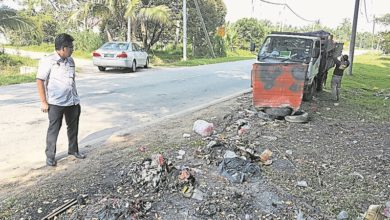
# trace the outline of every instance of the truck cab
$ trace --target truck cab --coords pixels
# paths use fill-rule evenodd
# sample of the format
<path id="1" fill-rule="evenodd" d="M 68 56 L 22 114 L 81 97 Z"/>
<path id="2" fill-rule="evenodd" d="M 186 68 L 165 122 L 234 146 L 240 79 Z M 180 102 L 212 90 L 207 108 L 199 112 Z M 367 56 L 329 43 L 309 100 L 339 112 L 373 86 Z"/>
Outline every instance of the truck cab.
<path id="1" fill-rule="evenodd" d="M 334 66 L 333 59 L 329 55 L 336 47 L 329 32 L 322 31 L 302 33 L 278 32 L 274 32 L 266 37 L 261 47 L 257 56 L 257 60 L 253 65 L 252 72 L 253 104 L 258 107 L 271 108 L 280 108 L 287 107 L 298 111 L 302 101 L 310 101 L 316 91 L 319 91 L 318 83 L 322 84 L 326 78 L 327 70 Z"/>

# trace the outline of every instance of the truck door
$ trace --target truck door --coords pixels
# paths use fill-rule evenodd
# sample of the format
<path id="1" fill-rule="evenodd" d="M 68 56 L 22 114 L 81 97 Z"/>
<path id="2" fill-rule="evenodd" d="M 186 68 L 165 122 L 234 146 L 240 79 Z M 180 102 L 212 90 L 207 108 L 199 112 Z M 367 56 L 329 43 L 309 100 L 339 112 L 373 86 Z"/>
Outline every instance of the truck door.
<path id="1" fill-rule="evenodd" d="M 321 53 L 319 53 L 319 55 L 317 58 L 315 57 L 312 58 L 310 63 L 309 65 L 308 76 L 309 80 L 309 84 L 311 84 L 315 76 L 318 74 L 320 65 L 321 57 Z M 321 45 L 319 40 L 316 40 L 314 44 L 314 50 L 312 51 L 318 50 L 316 51 L 321 51 Z"/>

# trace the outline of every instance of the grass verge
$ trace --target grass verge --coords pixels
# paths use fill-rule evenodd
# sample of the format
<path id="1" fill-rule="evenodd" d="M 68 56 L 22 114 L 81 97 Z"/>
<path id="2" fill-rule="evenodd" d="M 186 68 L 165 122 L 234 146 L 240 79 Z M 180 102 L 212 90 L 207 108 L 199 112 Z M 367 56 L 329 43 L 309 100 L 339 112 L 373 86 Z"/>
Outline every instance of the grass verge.
<path id="1" fill-rule="evenodd" d="M 35 73 L 27 74 L 20 74 L 20 67 L 23 66 L 37 67 L 39 61 L 28 58 L 10 55 L 2 54 L 0 54 L 0 86 L 4 86 L 6 85 L 24 83 L 29 82 L 33 82 L 35 79 Z"/>
<path id="2" fill-rule="evenodd" d="M 388 116 L 388 111 L 390 104 L 390 75 L 389 71 L 390 65 L 390 57 L 382 56 L 374 53 L 354 57 L 356 58 L 353 67 L 353 75 L 348 75 L 346 70 L 342 81 L 341 100 L 354 108 L 354 109 L 358 109 L 357 113 L 362 116 L 362 119 L 385 120 Z M 331 85 L 331 77 L 328 77 L 327 85 Z"/>
<path id="3" fill-rule="evenodd" d="M 151 52 L 150 54 L 152 58 L 151 63 L 156 66 L 192 66 L 212 64 L 226 62 L 238 61 L 243 60 L 253 59 L 256 57 L 252 53 L 245 51 L 239 50 L 235 52 L 228 52 L 226 57 L 208 58 L 196 58 L 191 56 L 190 55 L 186 61 L 182 61 L 182 53 L 179 51 L 167 51 L 169 52 L 155 51 Z"/>

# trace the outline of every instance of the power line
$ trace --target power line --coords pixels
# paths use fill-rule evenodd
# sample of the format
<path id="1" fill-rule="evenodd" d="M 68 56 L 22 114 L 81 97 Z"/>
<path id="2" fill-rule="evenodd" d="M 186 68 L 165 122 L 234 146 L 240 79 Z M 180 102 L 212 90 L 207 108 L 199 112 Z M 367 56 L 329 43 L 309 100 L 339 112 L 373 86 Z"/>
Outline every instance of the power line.
<path id="1" fill-rule="evenodd" d="M 284 3 L 277 3 L 264 0 L 259 0 L 262 2 L 275 5 L 284 6 L 288 8 L 294 15 L 303 20 L 309 22 L 317 23 L 319 21 L 317 20 L 309 20 L 304 18 L 294 11 L 288 4 Z"/>
<path id="2" fill-rule="evenodd" d="M 366 0 L 362 1 L 364 2 L 365 16 L 368 23 L 371 23 L 373 21 L 370 21 L 368 17 L 366 4 Z"/>

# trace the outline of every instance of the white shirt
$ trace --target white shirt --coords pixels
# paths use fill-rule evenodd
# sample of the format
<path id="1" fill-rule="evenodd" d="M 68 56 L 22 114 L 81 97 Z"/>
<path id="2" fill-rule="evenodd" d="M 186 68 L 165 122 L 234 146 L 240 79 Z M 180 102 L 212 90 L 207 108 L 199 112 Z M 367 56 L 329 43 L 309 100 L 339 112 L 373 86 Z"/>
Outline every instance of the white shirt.
<path id="1" fill-rule="evenodd" d="M 45 81 L 45 87 L 47 102 L 52 105 L 65 106 L 69 106 L 76 105 L 80 103 L 80 99 L 77 92 L 76 88 L 75 79 L 75 64 L 73 58 L 69 57 L 64 59 L 62 59 L 56 52 L 41 59 L 39 63 L 39 66 L 36 78 L 40 79 Z"/>

